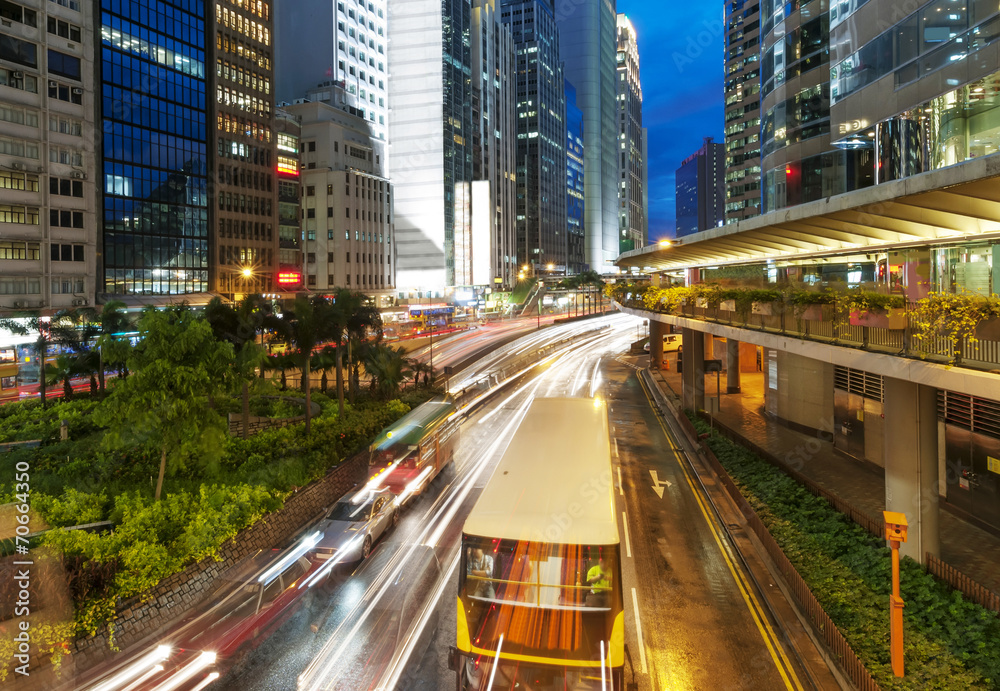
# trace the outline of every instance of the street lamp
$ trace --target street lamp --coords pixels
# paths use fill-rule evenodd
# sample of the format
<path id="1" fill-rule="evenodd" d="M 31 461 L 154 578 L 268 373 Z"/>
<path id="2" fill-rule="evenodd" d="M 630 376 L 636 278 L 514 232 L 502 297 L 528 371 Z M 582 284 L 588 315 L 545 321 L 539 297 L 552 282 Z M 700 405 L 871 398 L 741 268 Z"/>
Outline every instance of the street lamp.
<path id="1" fill-rule="evenodd" d="M 537 285 L 538 285 L 537 304 L 537 324 L 536 329 L 540 331 L 540 317 L 542 305 L 541 298 L 542 298 L 541 293 L 542 286 L 544 285 L 544 282 L 540 280 Z"/>

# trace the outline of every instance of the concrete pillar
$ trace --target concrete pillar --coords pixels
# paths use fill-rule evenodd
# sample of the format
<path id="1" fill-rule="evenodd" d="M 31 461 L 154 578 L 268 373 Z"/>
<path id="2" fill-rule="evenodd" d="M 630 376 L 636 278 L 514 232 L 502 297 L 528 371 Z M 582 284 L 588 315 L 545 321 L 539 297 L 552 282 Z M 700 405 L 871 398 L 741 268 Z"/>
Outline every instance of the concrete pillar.
<path id="1" fill-rule="evenodd" d="M 923 563 L 927 552 L 939 556 L 939 509 L 937 392 L 935 388 L 885 376 L 884 380 L 884 406 L 885 416 L 884 443 L 886 510 L 905 513 L 909 526 L 907 542 L 901 545 L 900 553 Z"/>
<path id="2" fill-rule="evenodd" d="M 732 394 L 741 393 L 740 356 L 740 342 L 730 337 L 727 341 L 727 393 Z"/>
<path id="3" fill-rule="evenodd" d="M 650 320 L 650 325 L 649 329 L 650 365 L 652 369 L 658 370 L 662 368 L 663 356 L 663 338 L 667 330 L 667 325 L 661 322 Z"/>
<path id="4" fill-rule="evenodd" d="M 704 371 L 705 333 L 690 329 L 682 329 L 682 349 L 683 361 L 682 384 L 682 402 L 685 409 L 700 410 L 705 409 L 704 390 Z"/>
<path id="5" fill-rule="evenodd" d="M 715 342 L 715 338 L 712 334 L 703 334 L 704 338 L 704 355 L 705 359 L 715 359 L 714 350 Z"/>

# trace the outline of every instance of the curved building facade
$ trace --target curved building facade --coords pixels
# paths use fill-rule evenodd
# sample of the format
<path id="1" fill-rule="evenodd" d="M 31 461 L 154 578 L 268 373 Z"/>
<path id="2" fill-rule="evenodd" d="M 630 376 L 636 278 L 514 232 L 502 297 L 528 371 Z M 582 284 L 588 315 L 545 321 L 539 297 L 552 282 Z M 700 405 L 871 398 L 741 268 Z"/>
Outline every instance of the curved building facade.
<path id="1" fill-rule="evenodd" d="M 839 194 L 847 190 L 871 184 L 869 153 L 863 150 L 843 150 L 831 145 L 830 127 L 829 10 L 826 0 L 797 1 L 763 0 L 761 7 L 762 56 L 760 70 L 762 172 L 763 176 L 762 209 L 764 213 Z"/>

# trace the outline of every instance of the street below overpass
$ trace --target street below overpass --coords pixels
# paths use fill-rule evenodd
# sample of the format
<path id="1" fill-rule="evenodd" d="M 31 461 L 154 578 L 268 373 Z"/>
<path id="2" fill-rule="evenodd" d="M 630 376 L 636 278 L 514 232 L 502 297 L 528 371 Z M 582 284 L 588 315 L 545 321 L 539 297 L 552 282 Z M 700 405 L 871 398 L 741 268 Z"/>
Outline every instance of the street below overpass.
<path id="1" fill-rule="evenodd" d="M 337 575 L 328 588 L 311 593 L 306 604 L 280 631 L 262 644 L 236 673 L 220 681 L 220 688 L 242 691 L 270 689 L 455 689 L 455 673 L 448 668 L 448 650 L 455 642 L 458 543 L 464 521 L 533 397 L 600 396 L 608 400 L 613 438 L 615 497 L 623 548 L 623 580 L 626 615 L 626 681 L 633 689 L 833 689 L 837 684 L 748 541 L 723 506 L 716 510 L 710 481 L 703 488 L 679 436 L 653 405 L 651 392 L 638 373 L 645 359 L 625 355 L 636 337 L 638 320 L 619 315 L 544 330 L 521 339 L 547 339 L 554 343 L 575 329 L 580 337 L 555 350 L 467 415 L 453 468 L 437 480 L 429 491 L 407 506 L 397 528 L 381 541 L 368 560 Z M 521 351 L 516 347 L 486 357 L 462 379 L 485 376 Z M 472 343 L 454 344 L 463 354 Z"/>

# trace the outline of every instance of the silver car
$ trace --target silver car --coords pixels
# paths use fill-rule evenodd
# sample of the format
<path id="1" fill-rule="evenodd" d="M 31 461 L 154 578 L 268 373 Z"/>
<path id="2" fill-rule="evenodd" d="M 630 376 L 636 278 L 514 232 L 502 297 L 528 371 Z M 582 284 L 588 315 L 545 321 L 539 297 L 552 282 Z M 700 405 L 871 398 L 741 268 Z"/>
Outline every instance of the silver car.
<path id="1" fill-rule="evenodd" d="M 386 532 L 398 523 L 399 509 L 395 502 L 395 496 L 387 489 L 370 490 L 366 488 L 359 491 L 353 490 L 338 501 L 316 528 L 324 534 L 314 549 L 316 558 L 324 560 L 336 557 L 340 563 L 348 563 L 367 558 L 375 542 Z"/>

